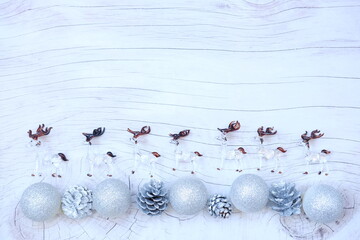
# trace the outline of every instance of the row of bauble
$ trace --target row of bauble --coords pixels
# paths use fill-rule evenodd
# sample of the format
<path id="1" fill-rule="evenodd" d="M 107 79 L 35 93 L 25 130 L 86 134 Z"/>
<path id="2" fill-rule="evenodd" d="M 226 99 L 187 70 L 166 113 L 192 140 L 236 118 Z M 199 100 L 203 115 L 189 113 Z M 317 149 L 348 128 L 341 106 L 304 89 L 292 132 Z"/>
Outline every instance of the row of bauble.
<path id="1" fill-rule="evenodd" d="M 344 201 L 340 193 L 334 188 L 328 185 L 321 184 L 310 187 L 305 193 L 303 197 L 303 209 L 306 215 L 312 220 L 321 223 L 327 223 L 332 222 L 338 219 L 343 215 Z M 44 221 L 56 215 L 59 211 L 61 201 L 61 197 L 56 188 L 46 183 L 36 183 L 27 188 L 23 194 L 20 203 L 21 209 L 27 217 L 35 221 Z M 269 188 L 265 181 L 259 176 L 252 174 L 245 174 L 238 177 L 233 183 L 229 194 L 232 204 L 239 210 L 246 213 L 259 211 L 265 207 L 268 201 L 269 195 Z M 208 200 L 208 193 L 206 188 L 202 181 L 195 177 L 187 177 L 179 179 L 173 183 L 169 190 L 169 201 L 175 211 L 179 214 L 191 215 L 200 212 L 205 206 Z M 128 209 L 131 203 L 130 192 L 128 186 L 120 180 L 114 179 L 107 179 L 97 185 L 93 193 L 93 207 L 102 217 L 116 217 L 125 213 Z"/>

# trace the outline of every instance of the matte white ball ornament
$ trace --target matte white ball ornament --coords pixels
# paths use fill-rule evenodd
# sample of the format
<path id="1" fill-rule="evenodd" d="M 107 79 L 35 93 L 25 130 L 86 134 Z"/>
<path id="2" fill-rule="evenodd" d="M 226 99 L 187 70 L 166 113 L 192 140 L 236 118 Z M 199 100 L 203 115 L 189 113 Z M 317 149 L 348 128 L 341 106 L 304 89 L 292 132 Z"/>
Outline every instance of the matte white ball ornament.
<path id="1" fill-rule="evenodd" d="M 61 196 L 57 189 L 51 185 L 47 183 L 39 182 L 41 183 L 36 183 L 29 186 L 23 193 L 20 202 L 20 207 L 25 216 L 31 220 L 39 222 L 47 220 L 55 216 L 59 212 L 60 208 L 61 200 Z"/>
<path id="2" fill-rule="evenodd" d="M 230 198 L 234 206 L 239 210 L 243 212 L 255 212 L 260 210 L 264 208 L 268 201 L 269 193 L 269 189 L 265 181 L 260 177 L 256 175 L 252 174 L 245 174 L 238 177 L 233 183 L 230 192 Z"/>
<path id="3" fill-rule="evenodd" d="M 93 193 L 93 207 L 101 216 L 106 217 L 117 217 L 125 213 L 129 209 L 131 202 L 130 196 L 130 192 L 128 187 L 125 183 L 120 180 L 116 179 L 106 179 L 97 185 Z"/>
<path id="4" fill-rule="evenodd" d="M 201 211 L 205 206 L 207 202 L 208 194 L 207 190 L 203 182 L 195 177 L 185 177 L 179 179 L 173 183 L 169 191 L 169 197 L 170 203 L 174 210 L 179 214 L 190 215 L 195 214 Z"/>
<path id="5" fill-rule="evenodd" d="M 320 223 L 328 223 L 333 222 L 339 219 L 343 215 L 344 211 L 344 200 L 342 196 L 338 190 L 331 186 L 324 184 L 319 184 L 311 187 L 305 192 L 303 200 L 303 209 L 305 213 L 309 218 L 311 220 Z"/>

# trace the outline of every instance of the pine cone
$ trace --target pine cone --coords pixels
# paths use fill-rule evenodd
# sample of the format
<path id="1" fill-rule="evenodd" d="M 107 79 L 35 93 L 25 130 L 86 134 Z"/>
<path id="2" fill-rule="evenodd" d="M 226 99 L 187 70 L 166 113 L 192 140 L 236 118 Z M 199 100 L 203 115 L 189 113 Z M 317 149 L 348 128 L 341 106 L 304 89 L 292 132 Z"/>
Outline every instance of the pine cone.
<path id="1" fill-rule="evenodd" d="M 272 183 L 272 187 L 270 189 L 270 196 L 269 194 L 270 205 L 272 209 L 280 213 L 280 215 L 285 216 L 289 216 L 299 214 L 301 213 L 301 194 L 295 188 L 295 183 L 290 183 L 281 182 L 273 184 Z"/>
<path id="2" fill-rule="evenodd" d="M 168 198 L 168 194 L 166 190 L 164 189 L 163 184 L 162 182 L 152 179 L 151 180 L 151 181 L 143 185 L 139 192 L 138 191 L 137 199 L 137 203 L 139 207 L 145 214 L 154 216 L 159 215 L 167 208 L 169 202 Z"/>
<path id="3" fill-rule="evenodd" d="M 231 214 L 232 211 L 231 204 L 225 196 L 214 194 L 210 199 L 208 203 L 208 212 L 209 212 L 211 216 L 217 217 L 219 216 L 223 218 L 228 218 Z"/>
<path id="4" fill-rule="evenodd" d="M 82 186 L 76 186 L 69 188 L 64 194 L 62 198 L 62 209 L 65 215 L 69 217 L 70 218 L 77 219 L 82 218 L 88 216 L 92 214 L 92 204 L 93 200 L 92 191 Z"/>

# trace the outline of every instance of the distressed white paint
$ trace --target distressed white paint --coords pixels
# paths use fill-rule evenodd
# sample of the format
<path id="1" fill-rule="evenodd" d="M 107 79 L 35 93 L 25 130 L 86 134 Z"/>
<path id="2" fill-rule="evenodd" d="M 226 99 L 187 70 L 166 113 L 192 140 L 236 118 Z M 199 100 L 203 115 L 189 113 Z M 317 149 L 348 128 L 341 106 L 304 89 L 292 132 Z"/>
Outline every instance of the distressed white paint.
<path id="1" fill-rule="evenodd" d="M 84 1 L 40 1 L 0 0 L 0 99 L 2 138 L 0 145 L 1 218 L 0 233 L 1 239 L 263 239 L 290 239 L 297 236 L 305 236 L 310 239 L 360 239 L 358 202 L 359 198 L 359 117 L 360 101 L 358 95 L 360 72 L 359 64 L 360 44 L 360 3 L 355 0 L 306 1 L 252 0 L 226 1 L 222 0 L 180 1 Z M 264 143 L 282 146 L 288 150 L 283 167 L 285 172 L 282 176 L 270 173 L 270 162 L 259 174 L 269 183 L 282 179 L 296 182 L 301 191 L 315 182 L 326 182 L 340 188 L 348 200 L 346 214 L 339 224 L 317 225 L 298 217 L 281 219 L 268 209 L 259 213 L 245 214 L 237 212 L 228 220 L 212 219 L 205 211 L 191 218 L 179 216 L 170 209 L 167 214 L 157 218 L 147 217 L 137 210 L 135 202 L 127 214 L 121 218 L 106 220 L 96 216 L 78 221 L 70 220 L 61 215 L 52 221 L 37 223 L 27 220 L 16 207 L 22 192 L 30 183 L 42 180 L 56 185 L 60 191 L 75 183 L 82 183 L 91 188 L 105 178 L 105 174 L 89 178 L 80 173 L 80 160 L 86 150 L 81 133 L 100 126 L 106 126 L 106 133 L 96 141 L 101 152 L 112 151 L 119 156 L 115 165 L 117 176 L 130 183 L 133 199 L 140 183 L 147 180 L 147 171 L 143 169 L 130 177 L 132 150 L 126 128 L 139 129 L 144 125 L 152 126 L 152 134 L 142 139 L 142 150 L 159 152 L 162 156 L 157 164 L 160 175 L 167 184 L 182 175 L 188 175 L 189 171 L 172 171 L 174 160 L 168 134 L 189 128 L 192 132 L 181 144 L 189 151 L 199 151 L 205 155 L 198 162 L 199 172 L 197 176 L 205 181 L 210 193 L 227 193 L 232 182 L 239 174 L 231 163 L 221 172 L 215 170 L 220 162 L 216 127 L 226 127 L 231 120 L 239 120 L 242 126 L 239 132 L 229 134 L 229 147 L 243 146 L 250 153 L 245 160 L 249 168 L 244 172 L 254 172 L 257 165 L 255 131 L 260 125 L 275 126 L 279 135 Z M 42 178 L 31 178 L 30 174 L 34 166 L 31 150 L 25 147 L 28 141 L 26 130 L 35 128 L 40 122 L 54 127 L 53 131 L 44 141 L 52 153 L 63 152 L 71 159 L 62 179 L 54 179 L 48 173 Z M 326 148 L 334 152 L 329 164 L 330 174 L 327 178 L 313 173 L 308 176 L 302 175 L 305 165 L 298 139 L 304 130 L 320 128 L 326 135 L 312 144 L 313 148 L 319 150 Z M 324 237 L 318 232 L 323 229 Z"/>

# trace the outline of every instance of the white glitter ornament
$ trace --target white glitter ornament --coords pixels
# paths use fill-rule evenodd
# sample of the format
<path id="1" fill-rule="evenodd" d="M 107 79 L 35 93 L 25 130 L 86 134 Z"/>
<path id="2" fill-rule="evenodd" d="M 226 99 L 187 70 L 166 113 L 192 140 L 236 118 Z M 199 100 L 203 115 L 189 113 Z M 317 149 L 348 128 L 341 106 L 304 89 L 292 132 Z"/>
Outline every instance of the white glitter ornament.
<path id="1" fill-rule="evenodd" d="M 175 211 L 179 214 L 191 215 L 200 212 L 205 206 L 207 202 L 208 194 L 207 190 L 204 184 L 198 179 L 194 177 L 185 177 L 181 178 L 174 182 L 170 189 L 169 194 L 170 203 Z"/>
<path id="2" fill-rule="evenodd" d="M 339 219 L 343 215 L 344 209 L 344 200 L 339 191 L 331 186 L 324 184 L 319 184 L 311 187 L 306 191 L 303 200 L 303 208 L 305 213 L 309 218 L 311 220 L 320 223 L 328 223 L 333 222 Z"/>
<path id="3" fill-rule="evenodd" d="M 260 177 L 256 175 L 252 174 L 245 174 L 238 177 L 233 183 L 230 192 L 230 198 L 234 206 L 239 210 L 243 212 L 255 212 L 260 210 L 265 207 L 268 201 L 269 193 L 269 189 L 267 185 L 264 180 Z"/>
<path id="4" fill-rule="evenodd" d="M 55 216 L 59 212 L 61 200 L 61 196 L 55 187 L 47 183 L 35 183 L 30 186 L 26 189 L 22 195 L 20 202 L 20 206 L 25 216 L 34 221 L 38 221 L 39 222 L 47 220 Z"/>
<path id="5" fill-rule="evenodd" d="M 97 186 L 93 192 L 93 207 L 98 213 L 104 217 L 116 217 L 121 215 L 127 211 L 130 206 L 131 202 L 130 196 L 130 192 L 127 185 L 123 182 L 117 179 L 106 179 L 97 185 Z"/>

